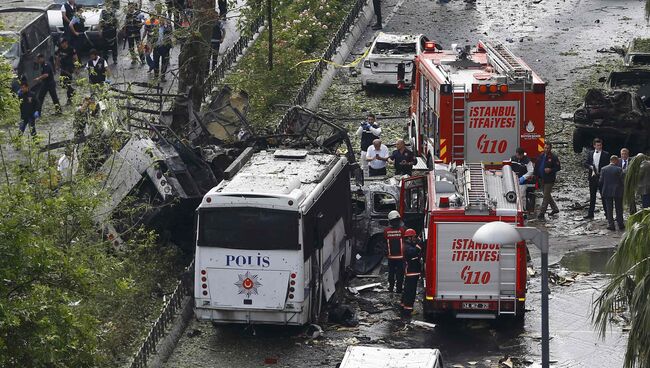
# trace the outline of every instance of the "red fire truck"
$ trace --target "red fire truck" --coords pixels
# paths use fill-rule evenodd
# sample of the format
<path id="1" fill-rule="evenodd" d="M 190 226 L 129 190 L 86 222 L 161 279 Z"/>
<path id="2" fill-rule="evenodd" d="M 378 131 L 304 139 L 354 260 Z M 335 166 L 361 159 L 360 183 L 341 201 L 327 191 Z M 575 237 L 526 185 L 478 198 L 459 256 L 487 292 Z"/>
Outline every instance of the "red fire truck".
<path id="1" fill-rule="evenodd" d="M 403 181 L 400 199 L 400 210 L 407 226 L 420 230 L 426 245 L 423 309 L 426 317 L 434 320 L 445 314 L 461 318 L 493 319 L 505 316 L 523 320 L 527 280 L 526 243 L 506 245 L 476 243 L 472 241 L 473 235 L 483 224 L 494 221 L 502 221 L 523 227 L 523 200 L 518 189 L 517 176 L 508 165 L 498 169 L 487 169 L 483 163 L 468 163 L 463 165 L 435 163 L 433 169 L 424 176 L 408 178 Z"/>
<path id="2" fill-rule="evenodd" d="M 451 50 L 438 50 L 435 42 L 425 42 L 425 52 L 416 57 L 413 79 L 414 86 L 411 95 L 409 134 L 412 146 L 427 163 L 430 168 L 437 157 L 445 163 L 479 162 L 500 163 L 512 155 L 518 146 L 522 146 L 533 160 L 543 151 L 545 122 L 545 83 L 519 58 L 499 42 L 481 42 L 474 50 L 468 46 Z"/>

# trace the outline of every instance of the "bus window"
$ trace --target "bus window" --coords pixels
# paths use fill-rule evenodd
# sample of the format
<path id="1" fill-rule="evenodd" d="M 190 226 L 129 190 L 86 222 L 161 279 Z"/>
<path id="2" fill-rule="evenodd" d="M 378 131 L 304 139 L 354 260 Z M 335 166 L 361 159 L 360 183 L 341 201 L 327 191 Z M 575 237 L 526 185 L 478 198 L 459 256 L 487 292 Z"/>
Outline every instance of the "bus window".
<path id="1" fill-rule="evenodd" d="M 298 234 L 298 214 L 295 212 L 255 208 L 231 207 L 224 207 L 199 210 L 199 231 L 198 246 L 238 249 L 268 250 L 279 249 L 299 249 Z"/>
<path id="2" fill-rule="evenodd" d="M 385 193 L 373 193 L 373 206 L 374 212 L 379 213 L 388 213 L 393 210 L 397 210 L 397 206 L 395 197 L 389 194 Z"/>

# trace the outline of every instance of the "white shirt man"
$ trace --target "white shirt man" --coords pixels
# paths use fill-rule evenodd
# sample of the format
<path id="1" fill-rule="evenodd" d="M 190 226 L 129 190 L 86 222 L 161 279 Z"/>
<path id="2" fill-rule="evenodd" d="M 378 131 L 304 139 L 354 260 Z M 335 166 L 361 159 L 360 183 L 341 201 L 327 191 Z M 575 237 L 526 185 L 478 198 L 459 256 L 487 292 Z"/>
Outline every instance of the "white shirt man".
<path id="1" fill-rule="evenodd" d="M 375 139 L 372 145 L 368 147 L 366 157 L 369 167 L 369 176 L 377 176 L 386 175 L 386 164 L 390 155 L 387 146 L 381 143 L 381 140 Z"/>

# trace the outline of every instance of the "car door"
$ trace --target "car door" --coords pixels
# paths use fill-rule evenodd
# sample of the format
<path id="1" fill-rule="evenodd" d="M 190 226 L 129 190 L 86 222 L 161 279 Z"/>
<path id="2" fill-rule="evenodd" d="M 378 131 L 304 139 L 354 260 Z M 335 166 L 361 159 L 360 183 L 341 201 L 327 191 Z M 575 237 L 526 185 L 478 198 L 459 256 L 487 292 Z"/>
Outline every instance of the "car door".
<path id="1" fill-rule="evenodd" d="M 411 228 L 420 234 L 423 228 L 423 224 L 427 208 L 427 176 L 415 176 L 403 180 L 402 182 L 400 194 L 400 205 L 399 210 L 406 228 Z"/>

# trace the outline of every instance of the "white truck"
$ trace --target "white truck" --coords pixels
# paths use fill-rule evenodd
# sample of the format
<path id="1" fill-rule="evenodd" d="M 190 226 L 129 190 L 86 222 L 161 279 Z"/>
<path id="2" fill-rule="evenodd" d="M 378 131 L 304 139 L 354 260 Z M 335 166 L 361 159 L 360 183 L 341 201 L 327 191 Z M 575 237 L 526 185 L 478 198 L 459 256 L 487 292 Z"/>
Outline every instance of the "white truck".
<path id="1" fill-rule="evenodd" d="M 206 194 L 197 210 L 195 265 L 195 314 L 198 319 L 221 323 L 240 323 L 302 325 L 317 319 L 324 301 L 328 301 L 335 291 L 335 285 L 343 277 L 351 259 L 351 212 L 350 173 L 346 158 L 324 153 L 283 149 L 252 154 L 252 148 L 247 150 L 225 171 L 226 179 Z"/>

